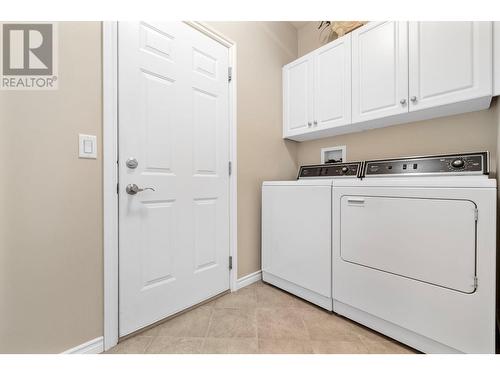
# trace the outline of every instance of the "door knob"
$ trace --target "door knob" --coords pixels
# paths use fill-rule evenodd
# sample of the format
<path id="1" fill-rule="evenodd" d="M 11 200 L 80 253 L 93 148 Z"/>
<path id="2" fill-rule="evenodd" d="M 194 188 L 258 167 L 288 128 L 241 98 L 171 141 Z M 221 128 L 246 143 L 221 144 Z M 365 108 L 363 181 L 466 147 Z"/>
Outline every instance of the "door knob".
<path id="1" fill-rule="evenodd" d="M 132 158 L 127 159 L 126 164 L 127 167 L 131 169 L 133 169 L 137 168 L 138 164 L 138 162 L 136 158 L 130 157 Z"/>
<path id="2" fill-rule="evenodd" d="M 417 101 L 417 97 L 416 96 L 412 96 L 410 100 L 413 102 L 416 102 Z"/>
<path id="3" fill-rule="evenodd" d="M 404 98 L 400 100 L 400 104 L 402 105 L 406 104 L 406 99 Z"/>
<path id="4" fill-rule="evenodd" d="M 310 122 L 308 122 L 308 126 L 311 127 L 312 125 L 312 123 Z"/>
<path id="5" fill-rule="evenodd" d="M 314 124 L 316 127 L 318 123 L 315 119 Z"/>
<path id="6" fill-rule="evenodd" d="M 140 188 L 135 184 L 128 184 L 126 187 L 126 192 L 131 195 L 134 195 L 145 190 L 148 190 L 155 191 L 155 189 L 151 187 Z"/>

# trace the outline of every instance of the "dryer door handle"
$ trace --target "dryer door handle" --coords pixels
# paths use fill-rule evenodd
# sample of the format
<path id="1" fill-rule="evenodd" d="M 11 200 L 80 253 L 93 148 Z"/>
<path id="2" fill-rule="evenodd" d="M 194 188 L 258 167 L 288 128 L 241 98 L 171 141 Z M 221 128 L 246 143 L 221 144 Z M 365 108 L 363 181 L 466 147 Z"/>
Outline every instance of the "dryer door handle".
<path id="1" fill-rule="evenodd" d="M 347 199 L 347 203 L 350 205 L 364 205 L 365 201 L 365 199 L 363 198 L 356 198 L 352 197 L 354 198 L 349 198 Z"/>

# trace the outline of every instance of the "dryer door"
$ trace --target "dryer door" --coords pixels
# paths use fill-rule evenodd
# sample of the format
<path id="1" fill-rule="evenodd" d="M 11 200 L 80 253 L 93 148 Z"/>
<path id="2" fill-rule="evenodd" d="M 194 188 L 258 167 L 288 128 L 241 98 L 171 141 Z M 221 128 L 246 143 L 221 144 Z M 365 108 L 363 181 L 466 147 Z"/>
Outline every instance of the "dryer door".
<path id="1" fill-rule="evenodd" d="M 442 287 L 466 293 L 473 293 L 475 289 L 476 249 L 476 205 L 468 200 L 415 198 L 380 196 L 342 196 L 341 201 L 341 258 L 345 261 Z"/>

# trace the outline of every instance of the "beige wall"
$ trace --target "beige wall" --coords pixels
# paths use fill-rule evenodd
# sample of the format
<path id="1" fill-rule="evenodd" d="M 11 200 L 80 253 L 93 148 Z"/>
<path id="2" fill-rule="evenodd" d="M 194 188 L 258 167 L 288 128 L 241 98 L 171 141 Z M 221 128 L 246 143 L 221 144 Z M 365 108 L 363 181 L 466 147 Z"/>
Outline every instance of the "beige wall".
<path id="1" fill-rule="evenodd" d="M 297 33 L 298 41 L 298 57 L 302 56 L 320 47 L 328 42 L 328 30 L 323 31 L 320 35 L 318 28 L 320 21 L 310 21 L 299 28 Z"/>
<path id="2" fill-rule="evenodd" d="M 59 90 L 51 92 L 0 92 L 0 173 L 3 182 L 0 188 L 0 353 L 57 353 L 80 344 L 103 334 L 102 192 L 102 96 L 101 25 L 97 22 L 83 23 L 61 23 L 59 30 Z M 222 22 L 211 25 L 238 43 L 238 109 L 238 273 L 240 277 L 260 269 L 260 187 L 264 179 L 291 179 L 296 173 L 296 143 L 281 139 L 282 113 L 281 66 L 297 58 L 297 32 L 289 23 L 273 22 Z M 99 156 L 97 160 L 78 159 L 77 150 L 78 133 L 98 135 Z"/>
<path id="3" fill-rule="evenodd" d="M 351 161 L 382 158 L 460 152 L 489 150 L 491 154 L 491 171 L 496 172 L 497 135 L 496 100 L 490 109 L 476 112 L 384 128 L 326 138 L 312 141 L 298 143 L 298 164 L 320 163 L 320 148 L 346 144 L 347 160 Z"/>
<path id="4" fill-rule="evenodd" d="M 57 353 L 102 335 L 103 315 L 102 218 L 101 102 L 101 25 L 97 22 L 80 23 L 61 23 L 59 30 L 59 89 L 55 91 L 0 91 L 0 177 L 0 239 L 0 353 Z M 78 159 L 78 133 L 94 134 L 98 136 L 99 148 L 99 160 Z"/>
<path id="5" fill-rule="evenodd" d="M 238 102 L 237 115 L 238 127 L 237 131 L 238 183 L 238 277 L 260 270 L 260 222 L 261 183 L 265 180 L 292 179 L 296 173 L 296 143 L 282 140 L 282 66 L 297 58 L 297 31 L 288 23 L 282 22 L 214 22 L 209 24 L 221 33 L 237 43 L 237 96 Z"/>

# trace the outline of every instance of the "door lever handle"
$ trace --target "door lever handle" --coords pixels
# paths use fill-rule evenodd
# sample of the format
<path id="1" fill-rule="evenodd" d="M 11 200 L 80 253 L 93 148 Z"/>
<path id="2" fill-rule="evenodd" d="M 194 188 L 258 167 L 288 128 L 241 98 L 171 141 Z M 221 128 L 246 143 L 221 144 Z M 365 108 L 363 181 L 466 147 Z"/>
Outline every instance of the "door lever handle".
<path id="1" fill-rule="evenodd" d="M 126 187 L 126 192 L 131 195 L 134 195 L 140 192 L 147 190 L 155 191 L 156 190 L 152 187 L 139 188 L 136 184 L 128 184 Z"/>

